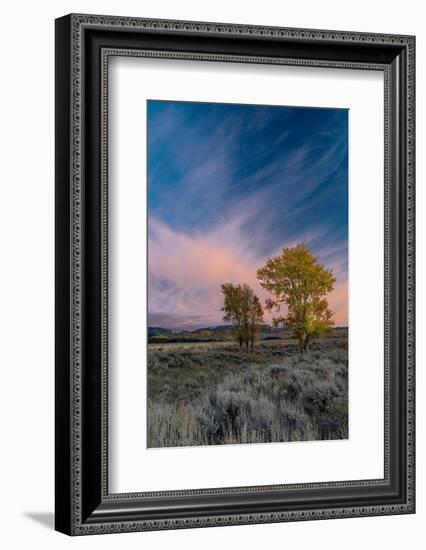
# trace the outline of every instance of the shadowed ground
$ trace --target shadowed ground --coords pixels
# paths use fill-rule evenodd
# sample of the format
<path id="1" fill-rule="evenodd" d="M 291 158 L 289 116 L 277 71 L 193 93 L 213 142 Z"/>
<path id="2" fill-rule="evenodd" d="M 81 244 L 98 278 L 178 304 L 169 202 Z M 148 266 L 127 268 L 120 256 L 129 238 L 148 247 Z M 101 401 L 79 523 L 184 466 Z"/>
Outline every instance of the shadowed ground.
<path id="1" fill-rule="evenodd" d="M 231 342 L 149 344 L 148 353 L 148 447 L 163 447 L 342 439 L 348 438 L 348 350 L 346 337 L 320 339 L 313 342 L 310 354 L 301 357 L 295 341 L 283 339 L 259 342 L 252 354 L 240 353 L 237 346 Z"/>

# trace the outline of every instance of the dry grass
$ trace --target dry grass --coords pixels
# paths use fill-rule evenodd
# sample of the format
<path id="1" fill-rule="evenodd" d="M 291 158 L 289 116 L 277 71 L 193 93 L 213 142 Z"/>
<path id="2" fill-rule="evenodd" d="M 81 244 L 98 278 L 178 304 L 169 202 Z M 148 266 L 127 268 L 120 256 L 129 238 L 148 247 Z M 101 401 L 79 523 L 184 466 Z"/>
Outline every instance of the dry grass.
<path id="1" fill-rule="evenodd" d="M 347 339 L 326 339 L 315 342 L 309 355 L 301 358 L 294 343 L 278 341 L 258 344 L 254 354 L 240 353 L 231 343 L 169 344 L 149 346 L 148 359 L 148 447 L 165 447 L 337 439 L 346 439 L 348 435 L 348 384 Z"/>

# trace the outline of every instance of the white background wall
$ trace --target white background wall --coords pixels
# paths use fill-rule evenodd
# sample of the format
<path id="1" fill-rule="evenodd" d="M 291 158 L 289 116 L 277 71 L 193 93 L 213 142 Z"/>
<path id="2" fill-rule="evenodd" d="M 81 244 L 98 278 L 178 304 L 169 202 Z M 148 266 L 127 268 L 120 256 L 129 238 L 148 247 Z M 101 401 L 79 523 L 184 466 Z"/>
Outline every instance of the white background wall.
<path id="1" fill-rule="evenodd" d="M 48 2 L 15 2 L 2 5 L 0 88 L 1 192 L 0 199 L 1 277 L 0 292 L 1 377 L 0 388 L 0 544 L 7 549 L 34 547 L 58 549 L 67 547 L 92 548 L 229 548 L 236 546 L 247 548 L 272 547 L 334 549 L 420 547 L 426 515 L 425 498 L 425 401 L 426 378 L 424 373 L 425 349 L 425 244 L 425 162 L 422 153 L 425 149 L 426 33 L 421 1 L 376 1 L 300 0 L 293 2 L 215 0 L 207 3 L 194 0 L 160 0 L 141 2 L 126 0 L 89 0 L 82 2 L 59 0 Z M 418 245 L 418 384 L 418 515 L 193 530 L 89 537 L 71 539 L 53 531 L 53 449 L 54 239 L 53 161 L 54 147 L 54 18 L 70 12 L 95 13 L 348 30 L 417 34 L 417 135 L 418 167 L 417 171 Z"/>

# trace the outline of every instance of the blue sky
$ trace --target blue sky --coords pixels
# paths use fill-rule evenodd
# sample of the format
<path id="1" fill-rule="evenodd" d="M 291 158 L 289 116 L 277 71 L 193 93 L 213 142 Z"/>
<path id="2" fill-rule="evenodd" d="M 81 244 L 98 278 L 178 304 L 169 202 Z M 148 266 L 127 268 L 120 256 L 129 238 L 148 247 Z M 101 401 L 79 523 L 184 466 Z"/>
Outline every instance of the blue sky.
<path id="1" fill-rule="evenodd" d="M 305 240 L 322 262 L 333 269 L 337 277 L 336 289 L 330 297 L 330 303 L 335 312 L 336 324 L 347 324 L 348 158 L 348 110 L 163 101 L 149 100 L 147 104 L 148 134 L 148 217 L 149 325 L 171 328 L 190 328 L 221 323 L 220 282 L 246 282 L 255 288 L 261 299 L 267 298 L 256 282 L 256 271 L 267 257 L 278 254 L 283 247 Z"/>

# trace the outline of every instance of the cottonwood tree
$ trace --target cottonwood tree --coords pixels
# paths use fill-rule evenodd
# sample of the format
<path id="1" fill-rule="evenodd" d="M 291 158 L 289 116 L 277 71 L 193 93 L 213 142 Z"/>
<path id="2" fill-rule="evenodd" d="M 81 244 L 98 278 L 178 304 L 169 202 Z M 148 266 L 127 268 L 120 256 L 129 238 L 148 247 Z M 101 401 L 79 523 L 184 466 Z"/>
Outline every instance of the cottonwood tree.
<path id="1" fill-rule="evenodd" d="M 312 254 L 306 243 L 302 242 L 291 248 L 284 248 L 279 256 L 268 259 L 263 267 L 257 270 L 257 277 L 262 287 L 270 292 L 273 297 L 266 302 L 266 306 L 269 311 L 279 311 L 284 303 L 287 307 L 287 313 L 273 320 L 274 326 L 284 326 L 292 330 L 294 335 L 298 338 L 301 353 L 308 352 L 311 339 L 315 336 L 321 336 L 325 331 L 330 331 L 334 324 L 332 311 L 328 308 L 327 294 L 331 292 L 336 280 L 332 271 L 320 264 L 319 259 Z"/>
<path id="2" fill-rule="evenodd" d="M 260 327 L 263 322 L 263 318 L 264 312 L 262 307 L 260 301 L 257 296 L 253 293 L 251 301 L 250 310 L 250 337 L 251 351 L 253 353 L 254 341 L 260 329 Z"/>
<path id="3" fill-rule="evenodd" d="M 241 351 L 244 343 L 247 353 L 249 350 L 249 343 L 252 351 L 253 351 L 255 337 L 259 329 L 259 325 L 263 320 L 263 310 L 258 298 L 250 287 L 246 284 L 233 285 L 232 283 L 226 283 L 221 285 L 221 290 L 224 296 L 224 304 L 221 310 L 225 313 L 222 319 L 235 325 L 237 337 Z"/>
<path id="4" fill-rule="evenodd" d="M 236 335 L 239 342 L 240 350 L 241 352 L 243 341 L 243 317 L 241 307 L 240 285 L 236 286 L 230 283 L 221 284 L 221 290 L 224 296 L 224 304 L 221 309 L 224 313 L 223 320 L 228 322 L 235 326 L 236 330 Z"/>

